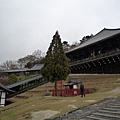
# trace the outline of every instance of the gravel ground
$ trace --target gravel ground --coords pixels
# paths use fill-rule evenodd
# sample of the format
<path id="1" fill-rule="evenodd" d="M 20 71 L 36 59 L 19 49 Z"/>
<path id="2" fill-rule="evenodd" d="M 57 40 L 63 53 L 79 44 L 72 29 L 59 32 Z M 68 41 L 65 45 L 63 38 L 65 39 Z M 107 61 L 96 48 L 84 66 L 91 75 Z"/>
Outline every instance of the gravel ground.
<path id="1" fill-rule="evenodd" d="M 59 113 L 59 111 L 47 110 L 43 111 L 35 112 L 32 112 L 32 120 L 44 120 L 48 118 L 52 117 L 57 114 Z"/>

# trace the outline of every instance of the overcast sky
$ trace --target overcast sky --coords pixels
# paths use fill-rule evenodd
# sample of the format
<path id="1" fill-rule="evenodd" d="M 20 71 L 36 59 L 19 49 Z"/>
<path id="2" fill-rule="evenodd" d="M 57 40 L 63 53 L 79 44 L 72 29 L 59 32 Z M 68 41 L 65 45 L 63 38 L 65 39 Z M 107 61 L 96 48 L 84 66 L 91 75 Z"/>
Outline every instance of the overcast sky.
<path id="1" fill-rule="evenodd" d="M 52 39 L 53 35 L 55 34 L 56 30 L 58 30 L 62 41 L 66 40 L 70 44 L 71 44 L 77 41 L 78 42 L 83 36 L 92 34 L 94 35 L 98 32 L 102 30 L 104 28 L 120 28 L 120 0 L 0 0 L 0 64 L 4 62 L 6 62 L 6 60 L 11 60 L 15 61 L 27 55 L 31 55 L 34 51 L 39 49 L 43 52 L 47 51 Z"/>

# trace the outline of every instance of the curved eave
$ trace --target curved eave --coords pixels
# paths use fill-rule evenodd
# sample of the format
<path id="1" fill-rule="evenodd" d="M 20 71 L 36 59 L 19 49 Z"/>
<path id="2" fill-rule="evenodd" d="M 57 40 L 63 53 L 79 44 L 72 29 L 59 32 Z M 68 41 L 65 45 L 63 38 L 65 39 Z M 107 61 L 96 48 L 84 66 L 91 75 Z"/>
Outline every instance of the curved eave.
<path id="1" fill-rule="evenodd" d="M 0 83 L 0 89 L 7 91 L 5 92 L 10 92 L 11 93 L 16 92 L 7 88 L 7 87 Z"/>
<path id="2" fill-rule="evenodd" d="M 103 40 L 107 40 L 106 39 L 116 35 L 120 34 L 120 28 L 118 29 L 108 29 L 104 28 L 104 29 L 97 33 L 97 34 L 90 38 L 85 42 L 76 47 L 65 52 L 67 54 L 68 53 L 76 50 L 84 47 L 95 43 Z"/>
<path id="3" fill-rule="evenodd" d="M 25 83 L 38 79 L 42 78 L 42 75 L 36 75 L 38 76 L 34 76 L 30 78 L 25 79 L 21 81 L 15 83 L 7 86 L 8 89 L 10 89 L 14 87 L 16 87 Z"/>

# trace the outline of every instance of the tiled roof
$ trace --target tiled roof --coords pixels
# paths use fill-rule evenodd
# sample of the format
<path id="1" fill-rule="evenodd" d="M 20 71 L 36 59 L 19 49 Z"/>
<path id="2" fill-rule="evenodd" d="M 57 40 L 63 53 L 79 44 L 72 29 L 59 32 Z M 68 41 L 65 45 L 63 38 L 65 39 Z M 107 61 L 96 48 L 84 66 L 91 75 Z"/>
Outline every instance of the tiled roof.
<path id="1" fill-rule="evenodd" d="M 20 85 L 34 80 L 42 78 L 42 75 L 39 75 L 29 78 L 23 80 L 10 85 L 6 86 L 8 89 L 9 87 L 9 89 Z"/>
<path id="2" fill-rule="evenodd" d="M 7 70 L 3 71 L 6 72 L 10 72 L 8 73 L 13 72 L 24 72 L 28 70 L 28 68 L 21 68 L 23 69 L 19 69 Z"/>
<path id="3" fill-rule="evenodd" d="M 71 78 L 70 76 L 69 81 L 70 82 L 65 83 L 64 86 L 67 86 L 77 84 L 79 83 L 77 78 Z"/>
<path id="4" fill-rule="evenodd" d="M 40 70 L 43 66 L 45 64 L 37 64 L 30 69 L 26 68 L 18 69 L 9 70 L 5 70 L 4 72 L 11 73 L 24 72 L 31 71 Z"/>
<path id="5" fill-rule="evenodd" d="M 76 47 L 65 52 L 65 53 L 69 53 L 70 52 L 84 47 L 97 42 L 102 40 L 106 40 L 104 39 L 111 37 L 115 35 L 120 34 L 120 28 L 118 29 L 107 29 L 105 28 L 92 37 L 85 42 Z"/>
<path id="6" fill-rule="evenodd" d="M 29 71 L 40 70 L 43 66 L 45 64 L 37 64 L 30 69 L 29 70 Z"/>
<path id="7" fill-rule="evenodd" d="M 0 82 L 0 89 L 4 90 L 8 92 L 15 92 L 11 90 L 2 84 Z"/>
<path id="8" fill-rule="evenodd" d="M 73 83 L 78 83 L 78 79 L 76 78 L 69 78 L 69 80 Z"/>

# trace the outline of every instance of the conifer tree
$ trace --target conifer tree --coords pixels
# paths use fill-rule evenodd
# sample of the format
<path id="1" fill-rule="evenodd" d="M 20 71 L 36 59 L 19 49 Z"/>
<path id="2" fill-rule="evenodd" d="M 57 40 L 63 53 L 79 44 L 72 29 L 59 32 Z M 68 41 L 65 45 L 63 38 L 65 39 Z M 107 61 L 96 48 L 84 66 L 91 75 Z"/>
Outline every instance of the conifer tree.
<path id="1" fill-rule="evenodd" d="M 60 35 L 59 34 L 57 30 L 55 34 L 53 37 L 53 39 L 50 45 L 50 47 L 49 47 L 45 57 L 45 63 L 42 69 L 41 68 L 41 73 L 44 79 L 49 80 L 51 82 L 53 82 L 57 80 L 65 80 L 67 77 L 70 71 L 68 63 L 68 60 L 64 52 L 63 47 L 61 41 Z"/>

